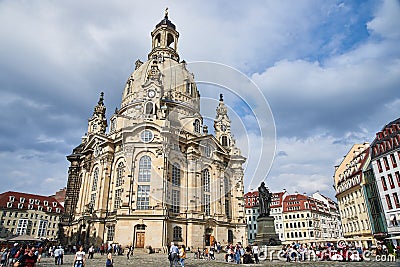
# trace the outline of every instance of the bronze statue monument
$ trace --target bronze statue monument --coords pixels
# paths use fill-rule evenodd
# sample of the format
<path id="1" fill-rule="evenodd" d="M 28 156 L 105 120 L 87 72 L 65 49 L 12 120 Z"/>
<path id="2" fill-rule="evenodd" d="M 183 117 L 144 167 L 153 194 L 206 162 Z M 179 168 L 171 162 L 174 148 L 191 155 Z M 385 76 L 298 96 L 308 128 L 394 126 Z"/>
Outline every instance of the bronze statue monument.
<path id="1" fill-rule="evenodd" d="M 264 182 L 262 182 L 260 186 L 259 188 L 258 186 L 259 198 L 259 208 L 260 206 L 259 213 L 259 217 L 266 217 L 270 216 L 270 206 L 271 202 L 272 194 L 266 187 Z"/>
<path id="2" fill-rule="evenodd" d="M 257 228 L 256 243 L 260 245 L 277 246 L 281 244 L 281 242 L 278 235 L 276 234 L 274 222 L 274 217 L 270 215 L 272 194 L 265 185 L 263 181 L 258 188 L 259 196 L 259 215 L 257 219 Z"/>

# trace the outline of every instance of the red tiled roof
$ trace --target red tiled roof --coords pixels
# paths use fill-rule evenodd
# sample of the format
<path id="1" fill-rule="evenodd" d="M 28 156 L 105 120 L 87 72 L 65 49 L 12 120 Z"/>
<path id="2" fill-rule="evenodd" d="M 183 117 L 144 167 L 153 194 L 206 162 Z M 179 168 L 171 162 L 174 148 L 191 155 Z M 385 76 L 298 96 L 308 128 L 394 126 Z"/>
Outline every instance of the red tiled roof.
<path id="1" fill-rule="evenodd" d="M 271 201 L 272 202 L 270 206 L 270 208 L 275 208 L 282 207 L 283 199 L 283 195 L 286 193 L 284 192 L 276 192 L 278 193 L 273 193 Z M 273 203 L 278 202 L 275 204 Z"/>
<path id="2" fill-rule="evenodd" d="M 34 210 L 38 210 L 38 206 L 43 207 L 42 212 L 50 212 L 46 207 L 51 207 L 51 213 L 56 213 L 56 209 L 59 208 L 61 214 L 64 210 L 63 206 L 52 196 L 44 196 L 32 194 L 17 192 L 10 191 L 0 194 L 0 207 L 5 209 L 9 208 L 9 209 Z M 10 196 L 14 196 L 14 202 L 10 201 Z M 46 200 L 48 205 L 44 205 Z M 10 207 L 8 203 L 12 203 Z M 25 202 L 21 202 L 22 199 Z"/>
<path id="3" fill-rule="evenodd" d="M 249 208 L 258 207 L 259 205 L 258 200 L 259 192 L 257 191 L 252 191 L 254 192 L 249 192 L 244 195 L 245 204 L 245 208 Z"/>

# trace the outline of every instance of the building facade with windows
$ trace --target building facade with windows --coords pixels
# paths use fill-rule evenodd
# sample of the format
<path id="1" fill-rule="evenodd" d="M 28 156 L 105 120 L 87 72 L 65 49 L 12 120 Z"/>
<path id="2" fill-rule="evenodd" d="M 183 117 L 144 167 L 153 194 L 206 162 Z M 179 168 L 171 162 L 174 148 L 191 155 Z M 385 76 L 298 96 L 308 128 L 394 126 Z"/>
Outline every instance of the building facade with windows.
<path id="1" fill-rule="evenodd" d="M 273 193 L 271 200 L 270 209 L 271 207 L 270 214 L 273 218 L 274 216 L 274 221 L 275 231 L 281 241 L 281 242 L 285 242 L 284 224 L 283 221 L 283 201 L 288 194 L 286 191 L 282 191 L 284 192 Z"/>
<path id="2" fill-rule="evenodd" d="M 322 230 L 322 237 L 327 239 L 330 240 L 334 240 L 342 237 L 343 235 L 341 224 L 340 214 L 338 205 L 335 201 L 330 198 L 326 196 L 321 194 L 319 191 L 315 193 L 310 196 L 315 199 L 323 202 L 328 209 L 328 213 L 329 215 L 325 217 L 321 224 Z"/>
<path id="3" fill-rule="evenodd" d="M 59 235 L 59 225 L 63 211 L 64 211 L 62 205 L 53 197 L 43 196 L 17 192 L 9 191 L 0 194 L 0 213 L 1 217 L 0 234 L 0 238 L 10 238 L 19 235 L 27 235 L 36 238 L 52 240 L 57 240 Z"/>
<path id="4" fill-rule="evenodd" d="M 255 242 L 257 231 L 257 219 L 259 215 L 259 193 L 258 191 L 254 191 L 252 192 L 248 192 L 244 195 L 245 205 L 245 210 L 247 225 L 247 239 L 249 244 L 251 244 Z"/>
<path id="5" fill-rule="evenodd" d="M 236 145 L 232 134 L 231 123 L 221 94 L 214 121 L 214 134 L 210 134 L 200 112 L 200 94 L 192 74 L 178 54 L 178 32 L 166 14 L 151 33 L 152 47 L 146 62 L 138 60 L 122 91 L 122 103 L 108 121 L 105 115 L 104 97 L 102 93 L 88 124 L 88 130 L 82 141 L 67 158 L 70 162 L 63 220 L 67 237 L 65 243 L 96 244 L 107 242 L 119 243 L 124 246 L 133 244 L 137 248 L 151 246 L 156 249 L 165 248 L 171 241 L 195 248 L 211 244 L 216 241 L 223 243 L 242 241 L 246 236 L 246 220 L 244 212 L 243 166 L 245 159 Z"/>
<path id="6" fill-rule="evenodd" d="M 337 216 L 335 213 L 331 214 L 331 210 L 328 204 L 324 201 L 302 194 L 292 194 L 286 196 L 283 201 L 283 222 L 285 239 L 285 243 L 290 244 L 294 242 L 306 243 L 311 244 L 331 242 L 337 241 L 340 236 L 340 224 L 337 220 Z"/>
<path id="7" fill-rule="evenodd" d="M 382 130 L 377 133 L 375 139 L 371 145 L 371 163 L 379 193 L 385 217 L 389 238 L 392 240 L 394 245 L 400 245 L 400 200 L 399 202 L 400 193 L 400 118 L 385 125 Z"/>
<path id="8" fill-rule="evenodd" d="M 368 159 L 370 156 L 370 147 L 369 143 L 364 143 L 362 144 L 354 144 L 350 150 L 339 165 L 335 167 L 334 181 L 334 185 L 336 192 L 336 197 L 338 201 L 339 208 L 343 233 L 343 237 L 349 242 L 353 242 L 358 246 L 369 248 L 367 247 L 377 244 L 372 232 L 370 217 L 367 206 L 367 198 L 364 188 L 365 180 L 363 171 L 368 164 Z"/>

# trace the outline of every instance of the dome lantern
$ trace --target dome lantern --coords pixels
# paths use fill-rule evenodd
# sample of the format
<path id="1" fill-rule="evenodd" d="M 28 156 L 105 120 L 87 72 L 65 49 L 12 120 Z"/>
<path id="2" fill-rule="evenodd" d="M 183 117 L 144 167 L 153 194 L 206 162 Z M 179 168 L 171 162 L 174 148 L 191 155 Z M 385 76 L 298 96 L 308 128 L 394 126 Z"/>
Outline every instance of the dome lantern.
<path id="1" fill-rule="evenodd" d="M 157 24 L 155 29 L 151 32 L 152 42 L 152 51 L 148 54 L 148 59 L 165 58 L 165 57 L 170 58 L 179 62 L 179 56 L 177 52 L 179 34 L 176 30 L 175 25 L 169 20 L 168 15 L 168 8 L 166 8 L 164 18 Z"/>

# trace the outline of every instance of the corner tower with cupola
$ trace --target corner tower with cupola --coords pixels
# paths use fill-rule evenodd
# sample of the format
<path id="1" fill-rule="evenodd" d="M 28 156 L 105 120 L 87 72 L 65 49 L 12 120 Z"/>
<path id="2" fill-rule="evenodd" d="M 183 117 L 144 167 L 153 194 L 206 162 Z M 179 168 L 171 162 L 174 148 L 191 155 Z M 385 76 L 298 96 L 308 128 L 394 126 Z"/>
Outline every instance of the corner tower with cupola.
<path id="1" fill-rule="evenodd" d="M 185 61 L 181 61 L 177 50 L 179 34 L 167 13 L 151 33 L 152 47 L 146 61 L 136 60 L 133 72 L 129 76 L 122 91 L 122 103 L 110 117 L 108 133 L 105 115 L 104 97 L 102 93 L 89 124 L 88 131 L 81 142 L 67 158 L 71 163 L 68 175 L 66 210 L 63 221 L 66 235 L 65 244 L 99 244 L 108 242 L 117 243 L 124 246 L 133 244 L 137 248 L 151 247 L 162 250 L 172 241 L 194 248 L 210 245 L 217 241 L 222 243 L 237 242 L 247 235 L 243 201 L 243 165 L 246 160 L 234 144 L 231 133 L 231 124 L 221 95 L 214 126 L 216 135 L 209 134 L 200 111 L 200 94 L 192 74 L 187 68 Z"/>

